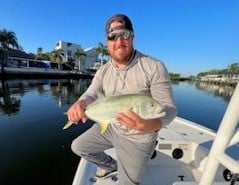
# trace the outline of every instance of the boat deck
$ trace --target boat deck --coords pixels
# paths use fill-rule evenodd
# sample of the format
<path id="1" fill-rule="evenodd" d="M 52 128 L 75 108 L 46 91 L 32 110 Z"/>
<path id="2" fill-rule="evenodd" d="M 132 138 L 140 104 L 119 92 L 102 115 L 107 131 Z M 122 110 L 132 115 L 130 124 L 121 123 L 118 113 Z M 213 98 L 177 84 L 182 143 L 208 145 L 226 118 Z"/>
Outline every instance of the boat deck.
<path id="1" fill-rule="evenodd" d="M 216 135 L 214 131 L 184 119 L 177 117 L 170 125 L 160 130 L 158 137 L 158 143 L 155 149 L 157 156 L 150 160 L 147 166 L 142 185 L 176 185 L 181 182 L 184 182 L 189 185 L 192 182 L 198 181 L 201 176 L 203 167 L 204 167 L 207 156 L 213 141 Z M 112 185 L 117 184 L 117 174 L 102 180 L 100 179 L 95 179 L 92 175 L 96 171 L 96 166 L 82 159 L 74 180 L 72 185 Z M 216 181 L 223 182 L 224 185 L 228 184 L 224 179 L 222 174 L 225 169 L 224 167 L 220 166 L 217 173 Z M 236 149 L 231 150 L 233 156 L 237 156 L 239 159 L 239 147 L 237 144 Z M 113 149 L 105 151 L 115 158 L 115 154 Z M 182 152 L 177 153 L 176 149 Z M 79 178 L 79 174 L 83 178 Z M 179 159 L 175 158 L 179 157 Z"/>

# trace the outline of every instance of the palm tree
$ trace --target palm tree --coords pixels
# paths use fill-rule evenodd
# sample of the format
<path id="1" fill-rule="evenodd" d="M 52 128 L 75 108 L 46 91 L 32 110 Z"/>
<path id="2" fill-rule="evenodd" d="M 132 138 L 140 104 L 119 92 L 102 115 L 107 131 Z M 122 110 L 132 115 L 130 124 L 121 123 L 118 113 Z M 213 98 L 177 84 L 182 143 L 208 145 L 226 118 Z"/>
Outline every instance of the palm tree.
<path id="1" fill-rule="evenodd" d="M 78 70 L 81 71 L 81 67 L 82 57 L 85 56 L 86 56 L 86 54 L 83 49 L 81 49 L 77 48 L 76 52 L 74 54 L 74 59 L 77 60 L 78 60 Z"/>
<path id="2" fill-rule="evenodd" d="M 108 56 L 109 54 L 108 55 L 108 50 L 107 46 L 103 44 L 100 42 L 99 43 L 99 44 L 97 48 L 96 47 L 96 52 L 101 55 L 101 67 L 103 64 L 103 60 L 104 56 Z"/>
<path id="3" fill-rule="evenodd" d="M 36 54 L 35 59 L 39 59 L 42 60 L 43 50 L 43 48 L 42 47 L 38 47 L 37 49 L 37 53 Z"/>
<path id="4" fill-rule="evenodd" d="M 56 49 L 58 50 L 53 50 L 51 53 L 51 57 L 52 61 L 54 61 L 58 63 L 58 70 L 61 70 L 61 65 L 65 56 L 64 50 L 60 49 Z"/>
<path id="5" fill-rule="evenodd" d="M 11 48 L 15 49 L 14 48 L 18 49 L 19 47 L 19 45 L 17 41 L 17 38 L 14 32 L 6 30 L 7 29 L 4 29 L 0 30 L 0 55 L 1 63 L 2 73 L 4 73 L 4 65 L 6 61 L 7 63 L 8 53 L 9 49 Z"/>
<path id="6" fill-rule="evenodd" d="M 35 59 L 40 60 L 45 60 L 49 61 L 50 60 L 50 56 L 49 53 L 45 53 L 43 52 L 43 48 L 42 47 L 38 47 L 37 49 L 37 53 L 35 57 Z"/>
<path id="7" fill-rule="evenodd" d="M 42 47 L 38 47 L 37 50 L 37 54 L 39 54 L 43 53 L 43 48 Z"/>

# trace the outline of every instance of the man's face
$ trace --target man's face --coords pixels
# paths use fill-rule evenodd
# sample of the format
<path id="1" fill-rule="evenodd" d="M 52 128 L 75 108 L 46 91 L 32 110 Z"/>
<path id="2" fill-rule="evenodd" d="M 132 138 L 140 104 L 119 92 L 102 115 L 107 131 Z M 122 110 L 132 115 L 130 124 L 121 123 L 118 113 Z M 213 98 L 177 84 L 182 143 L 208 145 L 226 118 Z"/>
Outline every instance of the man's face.
<path id="1" fill-rule="evenodd" d="M 133 50 L 133 34 L 131 31 L 124 29 L 116 29 L 108 34 L 106 39 L 107 39 L 108 50 L 111 57 L 113 59 L 117 62 L 122 64 L 126 64 L 128 61 L 130 57 Z M 118 22 L 113 22 L 110 24 L 110 28 L 113 28 L 118 27 L 122 25 L 122 23 Z"/>

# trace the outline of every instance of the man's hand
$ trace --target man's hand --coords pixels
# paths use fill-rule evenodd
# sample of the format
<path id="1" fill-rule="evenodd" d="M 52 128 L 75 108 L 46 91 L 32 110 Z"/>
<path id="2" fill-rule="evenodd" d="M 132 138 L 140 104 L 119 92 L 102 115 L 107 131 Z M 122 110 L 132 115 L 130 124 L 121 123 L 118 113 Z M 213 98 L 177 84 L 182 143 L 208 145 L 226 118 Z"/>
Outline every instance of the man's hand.
<path id="1" fill-rule="evenodd" d="M 87 119 L 87 117 L 84 111 L 86 106 L 84 102 L 85 101 L 80 100 L 78 101 L 77 101 L 69 108 L 67 112 L 68 120 L 72 122 L 76 123 L 81 120 L 82 120 L 83 123 L 85 123 Z"/>
<path id="2" fill-rule="evenodd" d="M 132 129 L 137 130 L 144 132 L 149 132 L 158 131 L 160 128 L 161 130 L 161 124 L 160 119 L 157 118 L 153 119 L 145 119 L 141 118 L 141 117 L 131 110 L 129 110 L 127 111 L 118 113 L 116 117 L 116 120 L 127 127 Z"/>

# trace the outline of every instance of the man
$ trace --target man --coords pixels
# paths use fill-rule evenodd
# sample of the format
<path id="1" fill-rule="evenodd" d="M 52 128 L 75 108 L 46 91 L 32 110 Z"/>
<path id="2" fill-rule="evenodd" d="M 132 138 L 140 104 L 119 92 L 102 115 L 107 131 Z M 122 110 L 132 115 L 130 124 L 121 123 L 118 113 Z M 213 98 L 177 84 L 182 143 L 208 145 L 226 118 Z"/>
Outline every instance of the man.
<path id="1" fill-rule="evenodd" d="M 97 165 L 98 167 L 95 176 L 102 177 L 118 169 L 119 185 L 133 185 L 140 184 L 144 169 L 154 150 L 157 135 L 157 131 L 174 119 L 176 115 L 176 109 L 173 101 L 171 83 L 168 73 L 162 62 L 145 55 L 134 49 L 133 45 L 134 33 L 133 27 L 131 21 L 127 16 L 120 14 L 116 14 L 107 21 L 106 26 L 106 38 L 110 57 L 109 61 L 96 72 L 91 84 L 87 90 L 68 110 L 68 120 L 75 122 L 81 120 L 85 122 L 87 118 L 84 112 L 85 107 L 97 99 L 97 94 L 101 93 L 105 96 L 113 96 L 123 94 L 145 94 L 151 96 L 162 105 L 164 114 L 159 118 L 145 120 L 132 111 L 119 112 L 115 120 L 108 127 L 105 133 L 101 134 L 99 125 L 95 124 L 89 129 L 73 141 L 72 145 L 72 149 L 76 154 Z M 106 154 L 104 150 L 114 147 L 117 157 L 117 161 Z"/>

